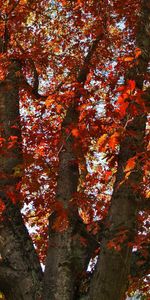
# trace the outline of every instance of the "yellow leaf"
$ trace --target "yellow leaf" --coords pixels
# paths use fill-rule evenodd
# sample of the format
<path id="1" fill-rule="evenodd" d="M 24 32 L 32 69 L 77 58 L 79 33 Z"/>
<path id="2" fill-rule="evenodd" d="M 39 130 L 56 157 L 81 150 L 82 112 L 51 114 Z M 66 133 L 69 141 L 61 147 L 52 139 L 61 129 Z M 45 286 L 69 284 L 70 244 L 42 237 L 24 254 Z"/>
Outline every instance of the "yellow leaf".
<path id="1" fill-rule="evenodd" d="M 98 146 L 101 146 L 105 143 L 108 136 L 107 134 L 103 134 L 98 140 L 97 142 Z"/>
<path id="2" fill-rule="evenodd" d="M 13 169 L 14 173 L 13 174 L 14 177 L 21 177 L 23 174 L 23 165 L 20 164 L 16 165 Z"/>
<path id="3" fill-rule="evenodd" d="M 3 295 L 0 291 L 0 299 L 4 299 Z"/>
<path id="4" fill-rule="evenodd" d="M 149 199 L 150 197 L 150 191 L 147 191 L 146 194 L 146 198 Z"/>

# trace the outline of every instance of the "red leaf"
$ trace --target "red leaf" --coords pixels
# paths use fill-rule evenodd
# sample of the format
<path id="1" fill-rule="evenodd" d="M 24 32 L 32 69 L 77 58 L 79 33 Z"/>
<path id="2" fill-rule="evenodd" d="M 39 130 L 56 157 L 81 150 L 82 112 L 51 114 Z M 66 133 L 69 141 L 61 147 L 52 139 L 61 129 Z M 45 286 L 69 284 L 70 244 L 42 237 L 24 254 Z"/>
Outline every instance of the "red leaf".
<path id="1" fill-rule="evenodd" d="M 71 134 L 75 137 L 78 137 L 79 135 L 79 130 L 77 128 L 73 128 L 71 132 L 73 133 Z"/>
<path id="2" fill-rule="evenodd" d="M 131 90 L 131 91 L 135 89 L 136 85 L 135 80 L 128 80 L 128 84 Z"/>

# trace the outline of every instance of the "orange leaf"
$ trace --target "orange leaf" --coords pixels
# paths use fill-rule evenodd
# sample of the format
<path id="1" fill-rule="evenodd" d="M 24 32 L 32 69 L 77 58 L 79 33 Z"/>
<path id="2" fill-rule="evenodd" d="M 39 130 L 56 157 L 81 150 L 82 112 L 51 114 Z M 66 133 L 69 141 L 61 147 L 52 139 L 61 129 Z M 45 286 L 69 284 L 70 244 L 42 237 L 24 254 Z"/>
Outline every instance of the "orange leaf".
<path id="1" fill-rule="evenodd" d="M 50 96 L 46 99 L 45 104 L 46 108 L 50 107 L 53 102 L 54 102 L 54 98 L 53 98 Z"/>
<path id="2" fill-rule="evenodd" d="M 135 51 L 135 58 L 138 58 L 141 54 L 142 52 L 140 48 L 136 48 Z"/>
<path id="3" fill-rule="evenodd" d="M 130 159 L 128 159 L 124 172 L 129 172 L 134 169 L 136 161 L 136 156 L 131 157 Z"/>
<path id="4" fill-rule="evenodd" d="M 57 103 L 56 108 L 57 113 L 61 113 L 62 109 L 62 105 L 58 104 Z"/>
<path id="5" fill-rule="evenodd" d="M 128 62 L 130 62 L 134 60 L 134 57 L 128 56 L 130 57 L 127 57 L 123 58 L 123 61 Z"/>
<path id="6" fill-rule="evenodd" d="M 105 142 L 108 136 L 107 134 L 103 134 L 98 140 L 97 144 L 99 145 L 97 146 L 102 146 Z"/>
<path id="7" fill-rule="evenodd" d="M 43 146 L 39 146 L 35 151 L 35 153 L 41 156 L 44 156 L 45 154 L 45 150 Z"/>
<path id="8" fill-rule="evenodd" d="M 79 130 L 77 128 L 73 128 L 71 132 L 73 133 L 71 134 L 75 137 L 78 137 L 79 135 Z"/>
<path id="9" fill-rule="evenodd" d="M 119 135 L 118 132 L 115 132 L 114 134 L 110 136 L 109 141 L 108 143 L 111 149 L 114 150 L 116 146 L 118 143 L 118 139 Z"/>

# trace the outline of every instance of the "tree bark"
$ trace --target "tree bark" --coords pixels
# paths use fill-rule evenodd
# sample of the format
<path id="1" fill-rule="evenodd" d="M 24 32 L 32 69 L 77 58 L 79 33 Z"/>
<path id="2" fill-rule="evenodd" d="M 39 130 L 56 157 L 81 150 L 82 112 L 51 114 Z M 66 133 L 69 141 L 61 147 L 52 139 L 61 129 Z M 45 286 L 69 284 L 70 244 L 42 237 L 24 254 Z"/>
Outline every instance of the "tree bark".
<path id="1" fill-rule="evenodd" d="M 17 206 L 13 204 L 11 200 L 6 196 L 4 192 L 0 192 L 0 196 L 6 206 L 6 210 L 3 214 L 3 220 L 0 224 L 0 251 L 1 255 L 0 270 L 0 289 L 4 294 L 7 300 L 13 300 L 11 299 L 20 300 L 20 299 L 27 300 L 35 300 L 41 299 L 42 277 L 42 273 L 38 258 L 27 230 L 25 226 L 20 212 Z"/>
<path id="2" fill-rule="evenodd" d="M 140 160 L 137 159 L 135 168 L 126 181 L 122 183 L 124 176 L 124 169 L 129 158 L 141 153 L 145 150 L 144 140 L 146 123 L 146 117 L 145 112 L 141 110 L 139 114 L 133 118 L 126 128 L 126 135 L 121 143 L 118 158 L 118 168 L 109 213 L 105 227 L 105 237 L 102 242 L 101 252 L 98 260 L 95 273 L 91 282 L 89 300 L 122 300 L 128 285 L 128 276 L 130 272 L 131 259 L 132 249 L 129 245 L 134 239 L 136 231 L 136 222 L 138 198 L 138 191 L 137 187 L 139 187 L 142 180 L 142 168 Z M 139 65 L 128 71 L 127 79 L 135 80 L 137 88 L 142 89 L 145 72 L 146 73 L 149 60 L 150 46 L 149 32 L 148 29 L 150 25 L 150 1 L 143 1 L 142 10 L 137 35 L 137 47 L 141 47 L 142 53 L 139 59 Z M 122 242 L 120 251 L 108 247 L 109 242 L 118 238 L 122 235 L 122 231 L 126 231 L 126 239 Z M 129 134 L 132 130 L 133 135 Z"/>
<path id="3" fill-rule="evenodd" d="M 70 204 L 78 186 L 79 174 L 78 156 L 75 147 L 75 138 L 72 133 L 72 128 L 76 128 L 78 124 L 79 112 L 77 108 L 77 103 L 80 96 L 80 91 L 77 92 L 75 101 L 68 109 L 62 125 L 62 146 L 59 155 L 59 164 L 56 199 L 64 214 L 65 229 L 61 232 L 55 231 L 55 223 L 59 217 L 59 210 L 54 211 L 49 218 L 49 244 L 43 286 L 42 282 L 43 276 L 38 258 L 31 239 L 21 216 L 16 188 L 16 184 L 20 182 L 21 176 L 14 171 L 23 164 L 20 120 L 19 113 L 19 87 L 21 83 L 21 64 L 16 60 L 10 60 L 6 79 L 0 83 L 0 103 L 1 135 L 4 140 L 4 147 L 0 154 L 0 197 L 5 207 L 0 220 L 0 289 L 5 295 L 7 300 L 79 300 L 78 288 L 80 277 L 87 267 L 87 249 L 81 245 L 80 238 L 85 234 L 88 239 L 87 233 L 78 214 L 78 209 Z M 135 168 L 135 172 L 131 173 L 127 181 L 120 185 L 124 175 L 123 171 L 129 158 L 144 150 L 144 140 L 146 121 L 146 115 L 142 112 L 130 122 L 126 128 L 127 136 L 122 140 L 118 157 L 118 169 L 112 197 L 112 201 L 105 227 L 105 237 L 102 242 L 101 251 L 90 287 L 90 294 L 79 299 L 102 300 L 121 300 L 125 293 L 128 282 L 128 277 L 130 270 L 132 251 L 128 243 L 133 241 L 136 228 L 137 201 L 138 196 L 133 186 L 141 183 L 142 177 L 142 168 L 138 160 Z M 141 89 L 149 60 L 150 46 L 149 34 L 148 30 L 150 17 L 150 1 L 143 0 L 143 5 L 140 24 L 137 37 L 137 44 L 143 51 L 139 61 L 139 65 L 129 71 L 127 79 L 135 80 L 137 87 Z M 84 86 L 89 70 L 89 63 L 98 44 L 104 33 L 94 41 L 76 81 Z M 119 252 L 108 248 L 108 243 L 113 239 L 121 235 L 122 231 L 126 231 L 126 238 L 123 242 Z M 65 216 L 65 211 L 68 216 L 68 225 Z M 16 196 L 14 203 L 12 194 Z M 130 136 L 131 129 L 134 134 Z"/>
<path id="4" fill-rule="evenodd" d="M 78 103 L 81 96 L 80 88 L 77 89 L 73 103 L 68 108 L 66 115 L 62 124 L 62 146 L 59 155 L 59 165 L 56 196 L 56 199 L 63 207 L 67 212 L 69 220 L 69 224 L 67 229 L 59 233 L 52 229 L 57 216 L 54 212 L 50 217 L 49 228 L 49 243 L 44 280 L 44 300 L 59 300 L 57 299 L 66 300 L 73 300 L 77 299 L 79 281 L 81 273 L 86 270 L 87 262 L 86 248 L 81 243 L 80 239 L 82 235 L 81 230 L 84 226 L 78 213 L 78 208 L 73 207 L 71 204 L 74 194 L 77 190 L 79 178 L 79 169 L 78 160 L 79 160 L 77 148 L 77 142 L 73 135 L 71 130 L 78 127 L 79 116 Z M 102 32 L 95 40 L 91 46 L 77 77 L 77 83 L 84 86 L 88 74 L 90 70 L 89 65 L 91 59 L 101 38 L 105 35 Z M 86 230 L 84 227 L 83 231 L 86 235 Z"/>
<path id="5" fill-rule="evenodd" d="M 74 227 L 73 222 L 70 217 L 70 223 L 68 228 L 64 228 L 62 232 L 58 232 L 52 229 L 58 215 L 54 213 L 50 216 L 49 229 L 49 246 L 47 258 L 46 263 L 45 278 L 44 283 L 44 299 L 47 300 L 49 299 L 54 300 L 58 299 L 69 300 L 73 299 L 74 295 L 75 277 L 75 268 L 73 268 L 73 262 L 74 258 L 73 249 L 73 235 Z M 60 160 L 58 176 L 56 197 L 57 201 L 61 203 L 63 210 L 67 210 L 69 213 L 69 201 L 72 199 L 73 195 L 77 190 L 79 175 L 77 160 L 77 158 L 73 149 L 73 137 L 71 133 L 66 134 L 66 130 L 69 129 L 70 125 L 75 124 L 78 118 L 78 113 L 76 112 L 74 107 L 70 107 L 68 111 L 64 121 L 62 125 L 62 133 L 63 139 L 62 143 L 64 144 L 59 157 Z"/>
<path id="6" fill-rule="evenodd" d="M 8 61 L 8 69 L 6 78 L 0 82 L 0 109 L 1 131 L 1 135 L 4 140 L 4 144 L 0 154 L 0 197 L 5 209 L 0 217 L 0 253 L 1 257 L 0 264 L 0 289 L 4 294 L 7 300 L 36 300 L 41 299 L 42 279 L 42 273 L 39 261 L 31 239 L 25 226 L 19 208 L 19 201 L 16 189 L 16 184 L 18 184 L 21 178 L 20 174 L 16 176 L 15 172 L 16 168 L 20 168 L 23 162 L 21 138 L 21 130 L 19 110 L 19 88 L 21 81 L 21 64 L 16 60 Z"/>

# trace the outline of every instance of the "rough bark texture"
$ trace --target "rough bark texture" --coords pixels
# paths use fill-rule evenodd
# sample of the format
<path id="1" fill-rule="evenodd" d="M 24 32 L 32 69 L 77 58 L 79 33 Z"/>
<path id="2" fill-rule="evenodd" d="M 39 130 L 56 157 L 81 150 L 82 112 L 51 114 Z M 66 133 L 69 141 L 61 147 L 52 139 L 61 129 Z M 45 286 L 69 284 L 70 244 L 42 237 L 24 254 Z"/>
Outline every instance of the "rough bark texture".
<path id="1" fill-rule="evenodd" d="M 141 168 L 138 165 L 138 171 L 132 174 L 127 182 L 118 187 L 124 175 L 123 170 L 129 158 L 135 155 L 136 151 L 142 152 L 144 147 L 143 143 L 145 133 L 146 117 L 143 112 L 138 117 L 134 118 L 127 128 L 127 131 L 132 130 L 135 132 L 134 138 L 129 135 L 122 141 L 118 161 L 118 168 L 109 216 L 107 222 L 107 226 L 100 256 L 95 274 L 91 282 L 90 295 L 88 299 L 92 300 L 121 300 L 125 292 L 127 287 L 131 258 L 131 248 L 128 247 L 128 242 L 134 239 L 137 205 L 135 200 L 136 194 L 130 182 L 139 184 L 142 178 Z M 77 279 L 81 271 L 85 270 L 85 254 L 79 243 L 80 231 L 78 230 L 77 238 L 74 242 L 75 227 L 79 228 L 78 223 L 78 216 L 75 223 L 69 204 L 73 196 L 74 192 L 76 192 L 79 178 L 78 163 L 78 158 L 74 148 L 74 139 L 68 129 L 78 123 L 78 114 L 75 102 L 68 110 L 62 126 L 62 133 L 64 146 L 62 148 L 59 157 L 59 166 L 56 199 L 62 203 L 64 208 L 68 210 L 70 221 L 68 229 L 61 233 L 55 232 L 52 227 L 56 218 L 55 212 L 50 218 L 49 229 L 49 244 L 44 281 L 44 300 L 65 300 L 78 299 L 79 295 L 76 293 L 77 283 Z M 144 51 L 139 61 L 139 65 L 134 69 L 130 70 L 127 78 L 135 80 L 138 87 L 142 89 L 143 80 L 149 59 L 149 36 L 147 32 L 147 27 L 149 23 L 149 11 L 146 2 L 142 2 L 144 3 L 141 19 L 140 27 L 138 31 L 137 44 Z M 89 62 L 97 46 L 98 42 L 101 38 L 101 35 L 93 44 L 85 60 L 85 62 L 76 80 L 84 85 L 89 71 Z M 122 230 L 126 230 L 127 237 L 123 244 L 120 252 L 108 249 L 107 244 L 111 239 L 117 236 Z M 74 216 L 78 213 L 74 211 Z"/>
<path id="2" fill-rule="evenodd" d="M 19 75 L 21 68 L 20 64 L 16 61 L 11 61 L 8 67 L 8 73 L 5 80 L 0 83 L 0 115 L 1 135 L 5 140 L 3 153 L 0 157 L 0 170 L 1 174 L 0 183 L 3 186 L 11 183 L 14 184 L 18 179 L 12 175 L 15 173 L 15 167 L 22 164 L 23 160 L 22 158 L 21 143 L 21 135 L 19 115 L 19 88 L 20 80 Z M 16 141 L 12 139 L 16 137 Z M 13 145 L 10 144 L 13 143 Z"/>
<path id="3" fill-rule="evenodd" d="M 40 299 L 41 289 L 42 273 L 39 261 L 32 242 L 23 221 L 18 205 L 12 203 L 12 201 L 7 194 L 7 192 L 14 193 L 17 198 L 16 183 L 18 183 L 21 177 L 15 175 L 15 168 L 21 167 L 23 162 L 21 144 L 21 130 L 19 114 L 19 93 L 20 77 L 21 68 L 20 63 L 14 60 L 9 62 L 7 75 L 4 81 L 0 82 L 0 110 L 1 136 L 5 139 L 3 151 L 0 156 L 0 197 L 5 206 L 5 209 L 0 219 L 0 253 L 1 257 L 0 266 L 0 289 L 5 295 L 7 300 L 31 300 Z M 13 137 L 17 140 L 14 142 Z"/>
<path id="4" fill-rule="evenodd" d="M 12 203 L 10 199 L 6 196 L 4 192 L 0 192 L 0 196 L 5 204 L 6 205 L 6 209 L 3 215 L 3 220 L 0 224 L 0 251 L 1 255 L 0 272 L 0 289 L 5 295 L 7 300 L 11 300 L 13 299 L 18 300 L 22 299 L 23 300 L 36 300 L 40 299 L 41 291 L 42 273 L 39 262 L 38 258 L 34 249 L 33 244 L 30 238 L 27 230 L 24 224 L 22 219 L 21 214 L 17 206 Z"/>
<path id="5" fill-rule="evenodd" d="M 58 299 L 69 300 L 73 299 L 74 291 L 74 287 L 75 269 L 73 269 L 73 227 L 73 223 L 70 218 L 70 225 L 67 229 L 60 233 L 55 231 L 52 227 L 55 220 L 56 220 L 54 212 L 50 218 L 49 241 L 49 247 L 46 265 L 45 275 L 44 292 L 44 298 L 45 300 L 49 299 L 54 300 Z M 71 133 L 66 134 L 66 130 L 72 123 L 76 123 L 78 117 L 78 113 L 74 111 L 76 110 L 72 106 L 68 111 L 64 121 L 62 125 L 63 139 L 64 146 L 60 153 L 60 162 L 58 176 L 56 199 L 63 205 L 63 209 L 69 209 L 69 202 L 72 198 L 77 189 L 79 174 L 77 160 L 76 156 L 73 149 L 73 137 Z"/>
<path id="6" fill-rule="evenodd" d="M 134 130 L 136 137 L 126 137 L 121 145 L 118 161 L 118 170 L 112 198 L 112 203 L 110 209 L 105 232 L 105 239 L 103 242 L 102 248 L 93 281 L 91 287 L 91 294 L 90 299 L 113 300 L 118 300 L 122 299 L 127 287 L 129 271 L 130 271 L 131 256 L 132 250 L 128 245 L 128 243 L 133 241 L 136 229 L 137 198 L 138 198 L 134 189 L 136 185 L 142 180 L 142 174 L 140 169 L 136 170 L 135 173 L 130 176 L 126 183 L 122 184 L 118 189 L 119 184 L 123 179 L 123 169 L 125 166 L 128 159 L 137 153 L 137 149 L 142 152 L 145 129 L 146 118 L 141 116 L 135 119 L 130 125 L 130 129 Z M 118 250 L 108 248 L 108 243 L 110 240 L 119 238 L 124 230 L 126 233 L 125 241 L 121 245 L 121 251 L 116 251 Z"/>
<path id="7" fill-rule="evenodd" d="M 129 158 L 133 157 L 135 155 L 144 151 L 144 141 L 146 122 L 146 116 L 142 111 L 130 122 L 126 128 L 126 137 L 122 140 L 118 157 L 118 167 L 110 209 L 105 231 L 105 237 L 102 244 L 101 251 L 94 276 L 91 283 L 90 294 L 89 300 L 119 300 L 123 299 L 125 292 L 127 288 L 129 271 L 130 271 L 132 249 L 129 246 L 129 242 L 133 241 L 136 230 L 136 220 L 138 196 L 137 186 L 138 188 L 142 179 L 142 169 L 139 161 L 137 161 L 134 172 L 129 177 L 127 181 L 120 185 L 119 185 L 123 179 L 124 175 L 123 171 Z M 135 80 L 137 87 L 142 89 L 144 74 L 146 73 L 149 60 L 150 44 L 149 33 L 148 29 L 150 24 L 150 16 L 149 1 L 144 1 L 143 4 L 140 22 L 137 35 L 137 45 L 144 51 L 139 60 L 139 65 L 129 71 L 127 75 L 127 79 Z M 117 251 L 113 249 L 108 249 L 108 242 L 120 236 L 122 231 L 126 231 L 126 238 L 121 245 L 121 250 Z M 130 131 L 134 132 L 134 136 L 130 136 Z"/>
<path id="8" fill-rule="evenodd" d="M 20 180 L 20 175 L 15 176 L 15 169 L 21 166 L 23 162 L 21 144 L 21 130 L 19 114 L 19 92 L 21 67 L 19 62 L 11 60 L 8 69 L 8 73 L 5 80 L 0 83 L 0 115 L 1 135 L 5 139 L 4 146 L 4 150 L 0 157 L 0 197 L 5 205 L 5 209 L 0 220 L 0 289 L 5 295 L 7 300 L 75 300 L 79 299 L 78 287 L 81 273 L 86 270 L 87 264 L 87 257 L 90 258 L 90 250 L 83 247 L 80 242 L 80 237 L 86 235 L 88 240 L 87 233 L 78 214 L 77 209 L 71 205 L 71 201 L 74 194 L 77 190 L 79 178 L 78 156 L 75 147 L 75 139 L 72 134 L 71 129 L 77 127 L 79 115 L 77 108 L 77 103 L 81 92 L 77 90 L 76 99 L 68 109 L 62 125 L 62 142 L 63 146 L 59 154 L 59 166 L 56 199 L 61 205 L 64 210 L 67 210 L 69 221 L 69 225 L 67 229 L 61 232 L 57 232 L 53 227 L 58 216 L 57 211 L 52 214 L 49 219 L 49 243 L 44 280 L 44 292 L 42 296 L 42 273 L 39 261 L 31 240 L 22 218 L 18 204 L 13 203 L 6 191 L 12 192 L 16 194 L 16 185 Z M 128 159 L 143 151 L 144 147 L 144 138 L 146 121 L 146 117 L 142 112 L 130 122 L 126 128 L 128 134 L 122 141 L 118 158 L 118 168 L 110 210 L 105 229 L 105 237 L 102 243 L 101 252 L 94 275 L 91 281 L 90 291 L 90 295 L 80 297 L 80 299 L 99 300 L 121 300 L 125 292 L 127 285 L 131 262 L 131 248 L 128 247 L 128 242 L 132 241 L 136 229 L 137 195 L 133 186 L 140 184 L 142 177 L 141 166 L 137 163 L 135 168 L 135 172 L 131 174 L 126 182 L 119 186 L 119 184 L 122 180 L 124 175 L 123 171 Z M 135 80 L 138 87 L 142 88 L 143 81 L 149 59 L 150 47 L 149 31 L 150 13 L 150 1 L 143 1 L 143 5 L 140 24 L 137 37 L 137 45 L 144 51 L 139 59 L 139 65 L 129 71 L 127 78 Z M 93 54 L 100 40 L 104 34 L 101 34 L 94 42 L 78 75 L 77 82 L 84 85 L 89 71 L 89 64 Z M 122 231 L 126 231 L 126 239 L 123 241 L 120 252 L 108 248 L 108 242 L 120 235 Z M 130 136 L 130 130 L 135 134 Z M 13 142 L 15 136 L 17 143 Z M 94 245 L 92 249 L 98 245 Z"/>
<path id="9" fill-rule="evenodd" d="M 77 149 L 75 149 L 75 140 L 70 129 L 78 127 L 79 112 L 78 109 L 78 100 L 81 96 L 81 91 L 77 89 L 74 101 L 68 109 L 62 125 L 62 142 L 63 146 L 59 155 L 59 167 L 58 174 L 56 198 L 63 206 L 67 210 L 69 218 L 69 225 L 68 229 L 60 233 L 56 232 L 52 229 L 53 223 L 55 219 L 55 215 L 50 216 L 49 229 L 49 246 L 48 250 L 44 280 L 44 299 L 59 300 L 57 299 L 68 300 L 77 299 L 78 280 L 79 280 L 81 272 L 85 271 L 87 259 L 86 261 L 85 247 L 82 246 L 80 241 L 81 233 L 80 227 L 83 225 L 76 209 L 71 206 L 71 201 L 74 194 L 77 190 L 79 178 L 79 171 Z M 83 65 L 78 75 L 77 82 L 80 84 L 84 85 L 89 71 L 89 63 L 100 39 L 104 36 L 101 33 L 93 43 L 86 57 Z"/>

